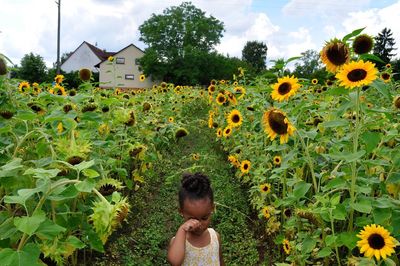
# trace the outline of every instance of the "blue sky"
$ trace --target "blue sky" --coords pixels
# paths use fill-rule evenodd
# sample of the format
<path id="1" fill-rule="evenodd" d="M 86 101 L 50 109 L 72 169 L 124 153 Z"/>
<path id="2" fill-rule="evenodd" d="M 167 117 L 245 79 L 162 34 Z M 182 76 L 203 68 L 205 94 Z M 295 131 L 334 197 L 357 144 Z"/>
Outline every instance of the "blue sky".
<path id="1" fill-rule="evenodd" d="M 298 55 L 308 49 L 320 50 L 326 41 L 335 37 L 340 38 L 357 28 L 367 27 L 364 32 L 374 36 L 385 27 L 390 28 L 397 43 L 396 48 L 400 46 L 400 0 L 270 0 L 191 0 L 194 5 L 224 22 L 226 30 L 220 44 L 215 48 L 221 53 L 239 57 L 246 42 L 256 40 L 265 42 L 268 47 L 267 59 L 286 58 Z M 182 1 L 174 0 L 62 0 L 61 37 L 61 53 L 75 50 L 84 41 L 95 44 L 100 48 L 110 51 L 117 51 L 132 43 L 143 49 L 147 46 L 140 42 L 138 27 L 154 13 L 159 14 L 167 7 L 179 5 Z M 0 52 L 11 58 L 14 63 L 19 64 L 21 58 L 26 54 L 32 52 L 43 56 L 48 66 L 56 61 L 57 7 L 54 0 L 1 0 L 0 19 Z"/>

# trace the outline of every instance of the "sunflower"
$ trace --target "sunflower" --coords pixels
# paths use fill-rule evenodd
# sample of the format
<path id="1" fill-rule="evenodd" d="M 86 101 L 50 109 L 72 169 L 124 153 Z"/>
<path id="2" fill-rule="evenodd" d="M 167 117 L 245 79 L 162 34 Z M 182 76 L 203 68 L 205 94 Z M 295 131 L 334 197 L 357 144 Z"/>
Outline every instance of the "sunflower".
<path id="1" fill-rule="evenodd" d="M 271 215 L 270 208 L 268 206 L 264 206 L 266 207 L 263 207 L 262 212 L 263 216 L 267 219 L 271 217 Z"/>
<path id="2" fill-rule="evenodd" d="M 239 100 L 244 97 L 244 96 L 246 93 L 246 91 L 244 87 L 235 87 L 234 89 L 235 93 L 241 95 L 236 99 L 240 99 Z"/>
<path id="3" fill-rule="evenodd" d="M 245 160 L 241 162 L 240 169 L 242 173 L 242 174 L 246 174 L 249 173 L 251 166 L 251 162 L 249 160 Z"/>
<path id="4" fill-rule="evenodd" d="M 184 128 L 179 128 L 175 133 L 175 138 L 178 139 L 186 136 L 190 133 Z"/>
<path id="5" fill-rule="evenodd" d="M 276 83 L 272 86 L 273 90 L 271 94 L 272 99 L 275 100 L 279 101 L 288 100 L 289 97 L 295 94 L 298 89 L 300 88 L 300 84 L 298 83 L 298 79 L 293 76 L 289 77 L 290 76 L 285 76 L 287 77 L 279 78 L 277 83 Z"/>
<path id="6" fill-rule="evenodd" d="M 281 164 L 282 160 L 281 156 L 274 156 L 273 160 L 273 164 L 277 166 L 279 166 Z"/>
<path id="7" fill-rule="evenodd" d="M 363 230 L 356 236 L 362 239 L 357 242 L 357 245 L 360 249 L 360 253 L 364 253 L 365 257 L 372 258 L 374 255 L 379 262 L 381 256 L 385 260 L 387 256 L 389 256 L 396 251 L 394 249 L 398 244 L 396 240 L 395 240 L 385 228 L 379 225 L 371 224 L 373 225 L 368 225 L 364 226 Z"/>
<path id="8" fill-rule="evenodd" d="M 145 79 L 145 75 L 143 73 L 142 75 L 140 75 L 139 79 L 142 83 Z"/>
<path id="9" fill-rule="evenodd" d="M 274 140 L 278 134 L 279 135 L 281 144 L 288 142 L 289 135 L 293 135 L 294 131 L 296 130 L 289 121 L 285 113 L 277 109 L 271 109 L 263 113 L 262 123 L 264 127 L 264 130 L 270 139 Z"/>
<path id="10" fill-rule="evenodd" d="M 216 103 L 220 105 L 222 105 L 226 102 L 226 98 L 224 94 L 220 93 L 219 93 L 216 98 Z"/>
<path id="11" fill-rule="evenodd" d="M 391 74 L 386 72 L 382 72 L 384 73 L 381 73 L 380 78 L 386 83 L 388 83 L 389 82 L 391 78 Z"/>
<path id="12" fill-rule="evenodd" d="M 345 64 L 349 62 L 350 58 L 350 51 L 347 45 L 341 41 L 337 39 L 335 39 L 328 42 L 326 44 L 320 53 L 321 60 L 325 64 L 328 71 L 334 73 Z"/>
<path id="13" fill-rule="evenodd" d="M 209 128 L 213 128 L 213 123 L 214 123 L 213 119 L 214 113 L 212 112 L 209 113 L 208 126 Z"/>
<path id="14" fill-rule="evenodd" d="M 54 79 L 57 84 L 59 84 L 63 82 L 64 78 L 64 76 L 60 74 L 56 76 L 55 79 Z"/>
<path id="15" fill-rule="evenodd" d="M 214 84 L 213 84 L 209 86 L 208 89 L 209 94 L 213 94 L 215 92 L 216 88 Z"/>
<path id="16" fill-rule="evenodd" d="M 23 93 L 28 91 L 30 89 L 30 85 L 29 82 L 25 81 L 24 81 L 20 83 L 18 87 L 19 91 Z"/>
<path id="17" fill-rule="evenodd" d="M 223 130 L 220 128 L 218 128 L 216 134 L 218 138 L 222 137 L 223 133 Z"/>
<path id="18" fill-rule="evenodd" d="M 237 100 L 233 93 L 232 93 L 229 91 L 225 91 L 225 93 L 230 104 L 235 105 L 237 104 Z"/>
<path id="19" fill-rule="evenodd" d="M 289 240 L 285 239 L 282 241 L 283 248 L 285 253 L 288 255 L 290 254 L 291 248 Z"/>
<path id="20" fill-rule="evenodd" d="M 312 79 L 311 83 L 312 81 L 312 85 L 313 83 L 314 85 L 318 83 L 318 79 L 314 79 L 316 78 Z"/>
<path id="21" fill-rule="evenodd" d="M 400 109 L 400 95 L 398 95 L 394 98 L 393 103 L 395 107 L 395 108 Z"/>
<path id="22" fill-rule="evenodd" d="M 261 193 L 265 193 L 266 194 L 270 192 L 271 190 L 271 184 L 267 183 L 265 183 L 259 186 L 259 188 Z"/>
<path id="23" fill-rule="evenodd" d="M 229 126 L 228 126 L 224 128 L 223 132 L 223 136 L 225 137 L 229 137 L 232 133 L 232 128 Z"/>
<path id="24" fill-rule="evenodd" d="M 354 40 L 352 46 L 355 53 L 360 55 L 363 54 L 370 52 L 372 50 L 374 42 L 372 37 L 366 34 L 364 34 L 357 36 Z"/>
<path id="25" fill-rule="evenodd" d="M 174 122 L 174 118 L 173 117 L 169 117 L 168 120 L 168 122 L 173 123 Z"/>
<path id="26" fill-rule="evenodd" d="M 199 154 L 198 153 L 194 153 L 193 155 L 192 153 L 192 159 L 196 161 L 200 160 L 199 159 Z"/>
<path id="27" fill-rule="evenodd" d="M 238 84 L 237 80 L 236 82 L 235 80 L 232 84 L 233 86 L 237 86 Z"/>
<path id="28" fill-rule="evenodd" d="M 33 92 L 36 96 L 37 95 L 41 92 L 41 88 L 40 88 L 38 83 L 34 82 L 32 85 Z"/>
<path id="29" fill-rule="evenodd" d="M 243 120 L 241 113 L 236 109 L 234 109 L 228 114 L 227 121 L 230 126 L 234 128 L 237 127 L 238 127 L 242 124 Z"/>
<path id="30" fill-rule="evenodd" d="M 223 85 L 224 84 L 227 82 L 224 80 L 220 80 L 219 83 Z"/>
<path id="31" fill-rule="evenodd" d="M 48 91 L 52 94 L 58 95 L 67 96 L 66 91 L 65 93 L 65 88 L 57 83 L 54 87 L 54 88 Z"/>
<path id="32" fill-rule="evenodd" d="M 384 66 L 388 69 L 392 68 L 391 67 L 391 64 L 389 63 Z"/>
<path id="33" fill-rule="evenodd" d="M 231 164 L 237 168 L 241 167 L 240 166 L 240 163 L 236 155 L 229 155 L 228 158 L 228 162 L 229 160 Z"/>
<path id="34" fill-rule="evenodd" d="M 346 87 L 344 88 L 352 89 L 355 87 L 368 85 L 377 78 L 377 70 L 374 64 L 368 61 L 365 62 L 362 60 L 358 61 L 353 61 L 349 63 L 344 65 L 342 69 L 336 74 L 336 78 L 342 83 L 340 85 Z"/>

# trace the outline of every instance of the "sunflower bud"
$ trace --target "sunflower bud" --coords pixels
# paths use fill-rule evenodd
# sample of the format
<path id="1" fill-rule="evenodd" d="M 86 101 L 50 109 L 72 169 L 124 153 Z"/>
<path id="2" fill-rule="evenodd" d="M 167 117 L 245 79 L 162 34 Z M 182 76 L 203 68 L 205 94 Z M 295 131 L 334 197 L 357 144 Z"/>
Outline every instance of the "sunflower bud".
<path id="1" fill-rule="evenodd" d="M 356 37 L 353 42 L 353 49 L 355 53 L 360 55 L 363 54 L 367 53 L 371 51 L 373 47 L 373 38 L 370 36 L 366 34 L 363 34 Z"/>
<path id="2" fill-rule="evenodd" d="M 92 74 L 91 70 L 86 68 L 83 68 L 79 70 L 79 78 L 83 81 L 89 81 L 91 78 Z"/>

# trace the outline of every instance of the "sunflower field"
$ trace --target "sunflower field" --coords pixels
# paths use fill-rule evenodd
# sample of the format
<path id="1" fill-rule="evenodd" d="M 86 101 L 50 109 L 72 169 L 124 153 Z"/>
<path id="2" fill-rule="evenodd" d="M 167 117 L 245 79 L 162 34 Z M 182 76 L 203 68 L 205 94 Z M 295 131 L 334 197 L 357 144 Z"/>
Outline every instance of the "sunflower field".
<path id="1" fill-rule="evenodd" d="M 168 244 L 182 221 L 177 211 L 177 190 L 182 173 L 201 171 L 210 176 L 215 193 L 216 209 L 212 225 L 221 234 L 223 255 L 227 265 L 399 265 L 400 211 L 400 83 L 394 81 L 390 64 L 379 70 L 373 62 L 381 60 L 371 54 L 371 39 L 359 29 L 339 39 L 327 41 L 320 54 L 327 71 L 327 80 L 310 80 L 285 74 L 286 63 L 276 67 L 274 78 L 261 76 L 249 81 L 245 69 L 238 69 L 231 80 L 212 80 L 207 88 L 163 83 L 148 89 L 127 90 L 98 88 L 100 84 L 92 82 L 90 70 L 82 69 L 79 74 L 84 83 L 77 89 L 68 88 L 62 75 L 56 76 L 54 84 L 40 84 L 6 78 L 1 71 L 0 80 L 0 265 L 167 265 L 166 252 Z"/>

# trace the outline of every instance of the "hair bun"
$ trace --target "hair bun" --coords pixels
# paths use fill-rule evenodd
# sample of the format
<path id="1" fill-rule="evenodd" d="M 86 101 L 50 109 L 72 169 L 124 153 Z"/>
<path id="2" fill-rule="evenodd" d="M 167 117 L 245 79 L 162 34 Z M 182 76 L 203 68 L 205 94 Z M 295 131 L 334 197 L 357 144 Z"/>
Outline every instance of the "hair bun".
<path id="1" fill-rule="evenodd" d="M 187 173 L 188 174 L 184 174 L 181 183 L 182 189 L 183 187 L 186 191 L 194 193 L 200 196 L 207 192 L 210 188 L 210 182 L 208 178 L 208 177 L 201 173 L 197 173 L 193 174 Z"/>

